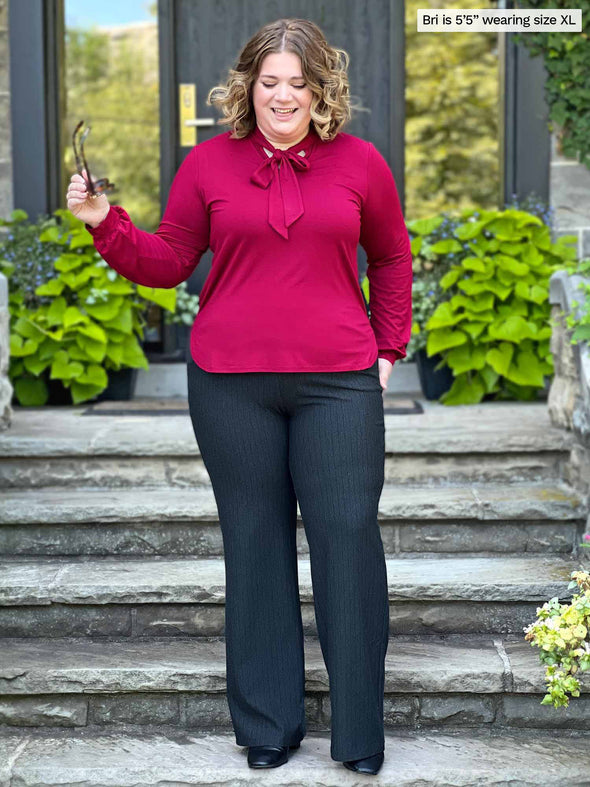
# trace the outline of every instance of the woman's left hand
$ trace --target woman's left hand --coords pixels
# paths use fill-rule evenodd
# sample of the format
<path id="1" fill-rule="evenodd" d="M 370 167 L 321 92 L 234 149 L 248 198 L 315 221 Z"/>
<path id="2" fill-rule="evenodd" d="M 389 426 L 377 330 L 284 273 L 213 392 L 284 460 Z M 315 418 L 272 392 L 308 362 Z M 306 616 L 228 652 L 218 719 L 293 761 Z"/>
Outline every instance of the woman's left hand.
<path id="1" fill-rule="evenodd" d="M 380 383 L 384 391 L 386 390 L 389 377 L 393 368 L 393 364 L 389 360 L 382 358 L 378 358 L 379 371 L 379 375 Z"/>

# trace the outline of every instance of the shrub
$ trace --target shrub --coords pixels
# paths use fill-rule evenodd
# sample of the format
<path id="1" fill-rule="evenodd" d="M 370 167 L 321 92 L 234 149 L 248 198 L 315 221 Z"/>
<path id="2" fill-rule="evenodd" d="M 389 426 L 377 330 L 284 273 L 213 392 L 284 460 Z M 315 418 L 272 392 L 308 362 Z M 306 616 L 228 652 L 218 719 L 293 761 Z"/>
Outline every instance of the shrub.
<path id="1" fill-rule="evenodd" d="M 157 289 L 136 285 L 120 275 L 106 263 L 94 248 L 92 237 L 83 224 L 67 210 L 59 209 L 50 217 L 41 218 L 37 223 L 25 224 L 27 213 L 14 210 L 11 221 L 1 220 L 1 224 L 10 228 L 6 241 L 0 245 L 0 268 L 9 277 L 10 356 L 9 374 L 17 401 L 24 406 L 44 405 L 50 396 L 45 376 L 60 380 L 70 391 L 74 405 L 93 398 L 108 386 L 108 369 L 118 370 L 123 367 L 150 368 L 138 339 L 143 339 L 144 312 L 149 301 L 168 309 L 175 309 L 175 289 Z"/>
<path id="2" fill-rule="evenodd" d="M 460 217 L 464 220 L 454 231 L 455 240 L 462 248 L 458 260 L 440 280 L 440 286 L 450 297 L 439 305 L 426 324 L 427 335 L 426 350 L 429 356 L 439 353 L 444 357 L 439 365 L 449 365 L 455 377 L 452 387 L 439 400 L 446 404 L 470 404 L 480 402 L 486 394 L 498 399 L 534 399 L 538 388 L 544 388 L 546 376 L 552 375 L 553 363 L 549 345 L 551 333 L 548 287 L 550 274 L 576 256 L 575 247 L 568 245 L 577 239 L 573 236 L 563 236 L 552 242 L 549 228 L 539 217 L 525 211 L 509 208 L 502 211 L 466 211 Z"/>

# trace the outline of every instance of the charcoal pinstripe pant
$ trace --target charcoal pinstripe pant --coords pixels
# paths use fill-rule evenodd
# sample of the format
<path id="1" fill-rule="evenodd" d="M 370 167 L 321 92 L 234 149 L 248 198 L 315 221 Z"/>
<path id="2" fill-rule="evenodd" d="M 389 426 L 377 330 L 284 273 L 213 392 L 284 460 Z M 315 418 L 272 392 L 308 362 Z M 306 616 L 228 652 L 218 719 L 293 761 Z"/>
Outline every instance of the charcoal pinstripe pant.
<path id="1" fill-rule="evenodd" d="M 321 649 L 329 678 L 331 719 L 331 758 L 338 761 L 363 758 L 384 749 L 383 705 L 385 656 L 389 633 L 389 613 L 385 557 L 377 515 L 384 478 L 384 413 L 377 361 L 368 369 L 339 372 L 206 372 L 187 355 L 189 406 L 194 433 L 214 491 L 223 539 L 226 586 L 225 623 L 228 704 L 238 746 L 297 744 L 306 735 L 303 633 L 299 595 L 296 544 L 297 500 L 309 546 L 315 615 Z"/>

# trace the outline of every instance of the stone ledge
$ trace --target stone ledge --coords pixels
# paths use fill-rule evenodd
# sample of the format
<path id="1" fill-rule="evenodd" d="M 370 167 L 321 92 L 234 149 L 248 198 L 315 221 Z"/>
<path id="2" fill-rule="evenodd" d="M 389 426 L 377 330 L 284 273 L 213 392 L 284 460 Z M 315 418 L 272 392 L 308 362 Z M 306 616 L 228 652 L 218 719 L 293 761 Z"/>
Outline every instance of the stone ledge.
<path id="1" fill-rule="evenodd" d="M 105 641 L 74 638 L 52 639 L 0 639 L 0 695 L 72 694 L 96 692 L 226 692 L 225 640 L 179 639 L 168 641 L 147 639 L 131 642 L 127 640 Z M 499 693 L 513 689 L 505 679 L 503 664 L 490 635 L 471 638 L 456 638 L 449 642 L 435 637 L 391 638 L 385 665 L 385 690 L 389 693 Z M 305 656 L 306 691 L 329 692 L 329 682 L 318 639 L 306 637 L 304 641 Z M 522 669 L 535 676 L 536 653 L 526 653 L 521 657 Z M 539 692 L 538 681 L 523 682 L 521 692 Z"/>
<path id="2" fill-rule="evenodd" d="M 139 490 L 133 488 L 71 487 L 43 487 L 31 490 L 6 490 L 0 501 L 0 525 L 31 524 L 165 522 L 218 521 L 218 513 L 211 485 L 191 488 L 143 487 Z M 384 484 L 379 504 L 378 519 L 399 520 L 479 520 L 483 521 L 506 520 L 554 520 L 569 521 L 586 519 L 584 500 L 574 489 L 565 484 L 545 483 L 524 483 L 512 484 L 476 483 L 469 485 L 436 486 L 401 484 Z"/>
<path id="3" fill-rule="evenodd" d="M 584 496 L 587 513 L 586 536 L 590 536 L 590 344 L 585 341 L 571 345 L 571 331 L 566 329 L 565 317 L 574 311 L 573 302 L 582 302 L 586 297 L 581 286 L 590 283 L 590 279 L 577 275 L 569 275 L 565 270 L 555 271 L 550 278 L 549 300 L 553 305 L 552 314 L 557 320 L 550 339 L 556 373 L 548 396 L 548 408 L 552 423 L 571 430 L 576 439 L 565 467 L 563 476 Z M 574 309 L 579 314 L 580 306 Z"/>
<path id="4" fill-rule="evenodd" d="M 178 691 L 224 692 L 226 688 L 225 639 L 221 638 L 164 639 L 146 638 L 140 640 L 71 638 L 46 639 L 0 638 L 0 695 L 32 695 L 48 693 Z M 539 660 L 539 651 L 524 640 L 504 639 L 488 635 L 458 636 L 442 639 L 435 636 L 391 637 L 386 658 L 386 691 L 405 693 L 445 692 L 450 693 L 546 693 L 545 669 Z M 329 682 L 318 638 L 305 637 L 306 691 L 329 691 Z M 590 674 L 580 673 L 581 692 L 590 693 Z"/>
<path id="5" fill-rule="evenodd" d="M 550 278 L 549 299 L 550 303 L 558 306 L 564 314 L 570 314 L 574 309 L 571 303 L 575 300 L 579 302 L 585 298 L 581 285 L 590 283 L 590 281 L 580 275 L 570 275 L 564 270 L 558 270 Z M 575 358 L 581 393 L 586 411 L 590 413 L 590 348 L 588 342 L 584 341 L 572 346 L 573 354 Z M 577 307 L 574 311 L 579 314 L 581 308 Z"/>
<path id="6" fill-rule="evenodd" d="M 176 731 L 163 732 L 158 728 L 140 734 L 129 731 L 96 732 L 63 730 L 0 733 L 0 783 L 17 787 L 55 787 L 74 783 L 80 787 L 157 787 L 198 785 L 237 786 L 271 784 L 286 787 L 340 787 L 367 783 L 400 787 L 471 787 L 477 785 L 527 787 L 587 787 L 590 768 L 590 733 L 549 730 L 501 730 L 385 731 L 385 761 L 378 775 L 369 777 L 349 771 L 340 763 L 331 759 L 329 733 L 308 734 L 286 764 L 269 772 L 249 768 L 246 759 L 248 748 L 237 746 L 234 734 Z"/>
<path id="7" fill-rule="evenodd" d="M 0 604 L 6 606 L 69 604 L 172 604 L 192 603 L 225 604 L 225 566 L 222 558 L 165 558 L 151 557 L 146 559 L 99 558 L 85 559 L 6 559 L 0 562 Z M 554 596 L 571 600 L 571 592 L 567 589 L 572 571 L 580 568 L 580 560 L 558 556 L 446 557 L 435 553 L 430 556 L 386 558 L 390 601 L 445 601 L 494 602 L 537 601 L 541 603 Z M 309 557 L 298 557 L 300 597 L 303 603 L 310 603 L 313 599 Z"/>
<path id="8" fill-rule="evenodd" d="M 189 416 L 82 416 L 85 406 L 57 408 L 14 408 L 11 430 L 0 436 L 0 453 L 5 461 L 18 457 L 26 457 L 37 460 L 60 457 L 160 457 L 175 456 L 200 457 Z M 545 402 L 537 403 L 492 402 L 453 407 L 418 399 L 425 409 L 422 415 L 385 415 L 387 454 L 397 456 L 404 454 L 466 454 L 569 451 L 573 441 L 571 433 L 552 424 Z"/>

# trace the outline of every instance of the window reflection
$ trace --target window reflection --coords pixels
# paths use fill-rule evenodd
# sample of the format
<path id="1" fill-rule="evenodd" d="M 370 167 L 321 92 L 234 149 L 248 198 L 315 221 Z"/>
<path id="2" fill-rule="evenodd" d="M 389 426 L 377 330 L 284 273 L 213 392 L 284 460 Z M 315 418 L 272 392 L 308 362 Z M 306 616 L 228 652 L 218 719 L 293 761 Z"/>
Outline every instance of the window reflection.
<path id="1" fill-rule="evenodd" d="M 112 205 L 122 204 L 138 228 L 153 232 L 157 229 L 161 217 L 160 190 L 159 67 L 157 12 L 157 2 L 150 2 L 101 0 L 97 5 L 83 0 L 65 0 L 65 101 L 63 161 L 67 182 L 76 169 L 71 142 L 72 131 L 82 118 L 92 129 L 84 149 L 94 179 L 106 176 L 117 184 L 117 190 L 108 199 Z M 156 308 L 147 312 L 143 346 L 162 341 L 161 310 Z"/>
<path id="2" fill-rule="evenodd" d="M 66 128 L 62 138 L 69 139 L 77 123 L 82 119 L 93 128 L 85 148 L 92 175 L 98 178 L 106 175 L 117 184 L 117 193 L 110 198 L 111 204 L 123 204 L 137 226 L 155 232 L 160 218 L 159 169 L 159 107 L 158 40 L 156 3 L 104 2 L 94 5 L 80 0 L 66 0 L 65 71 L 66 112 L 64 121 Z M 64 145 L 64 168 L 70 175 L 76 170 L 71 145 Z M 129 14 L 135 10 L 139 17 L 129 22 Z"/>
<path id="3" fill-rule="evenodd" d="M 499 3 L 487 0 L 475 4 L 470 0 L 440 0 L 426 3 L 422 0 L 406 0 L 406 53 L 405 206 L 408 220 L 429 216 L 444 210 L 456 211 L 477 206 L 493 209 L 497 208 L 500 184 L 499 157 L 499 76 L 497 36 L 489 33 L 418 33 L 416 29 L 417 9 L 430 6 L 438 8 L 497 8 Z"/>

